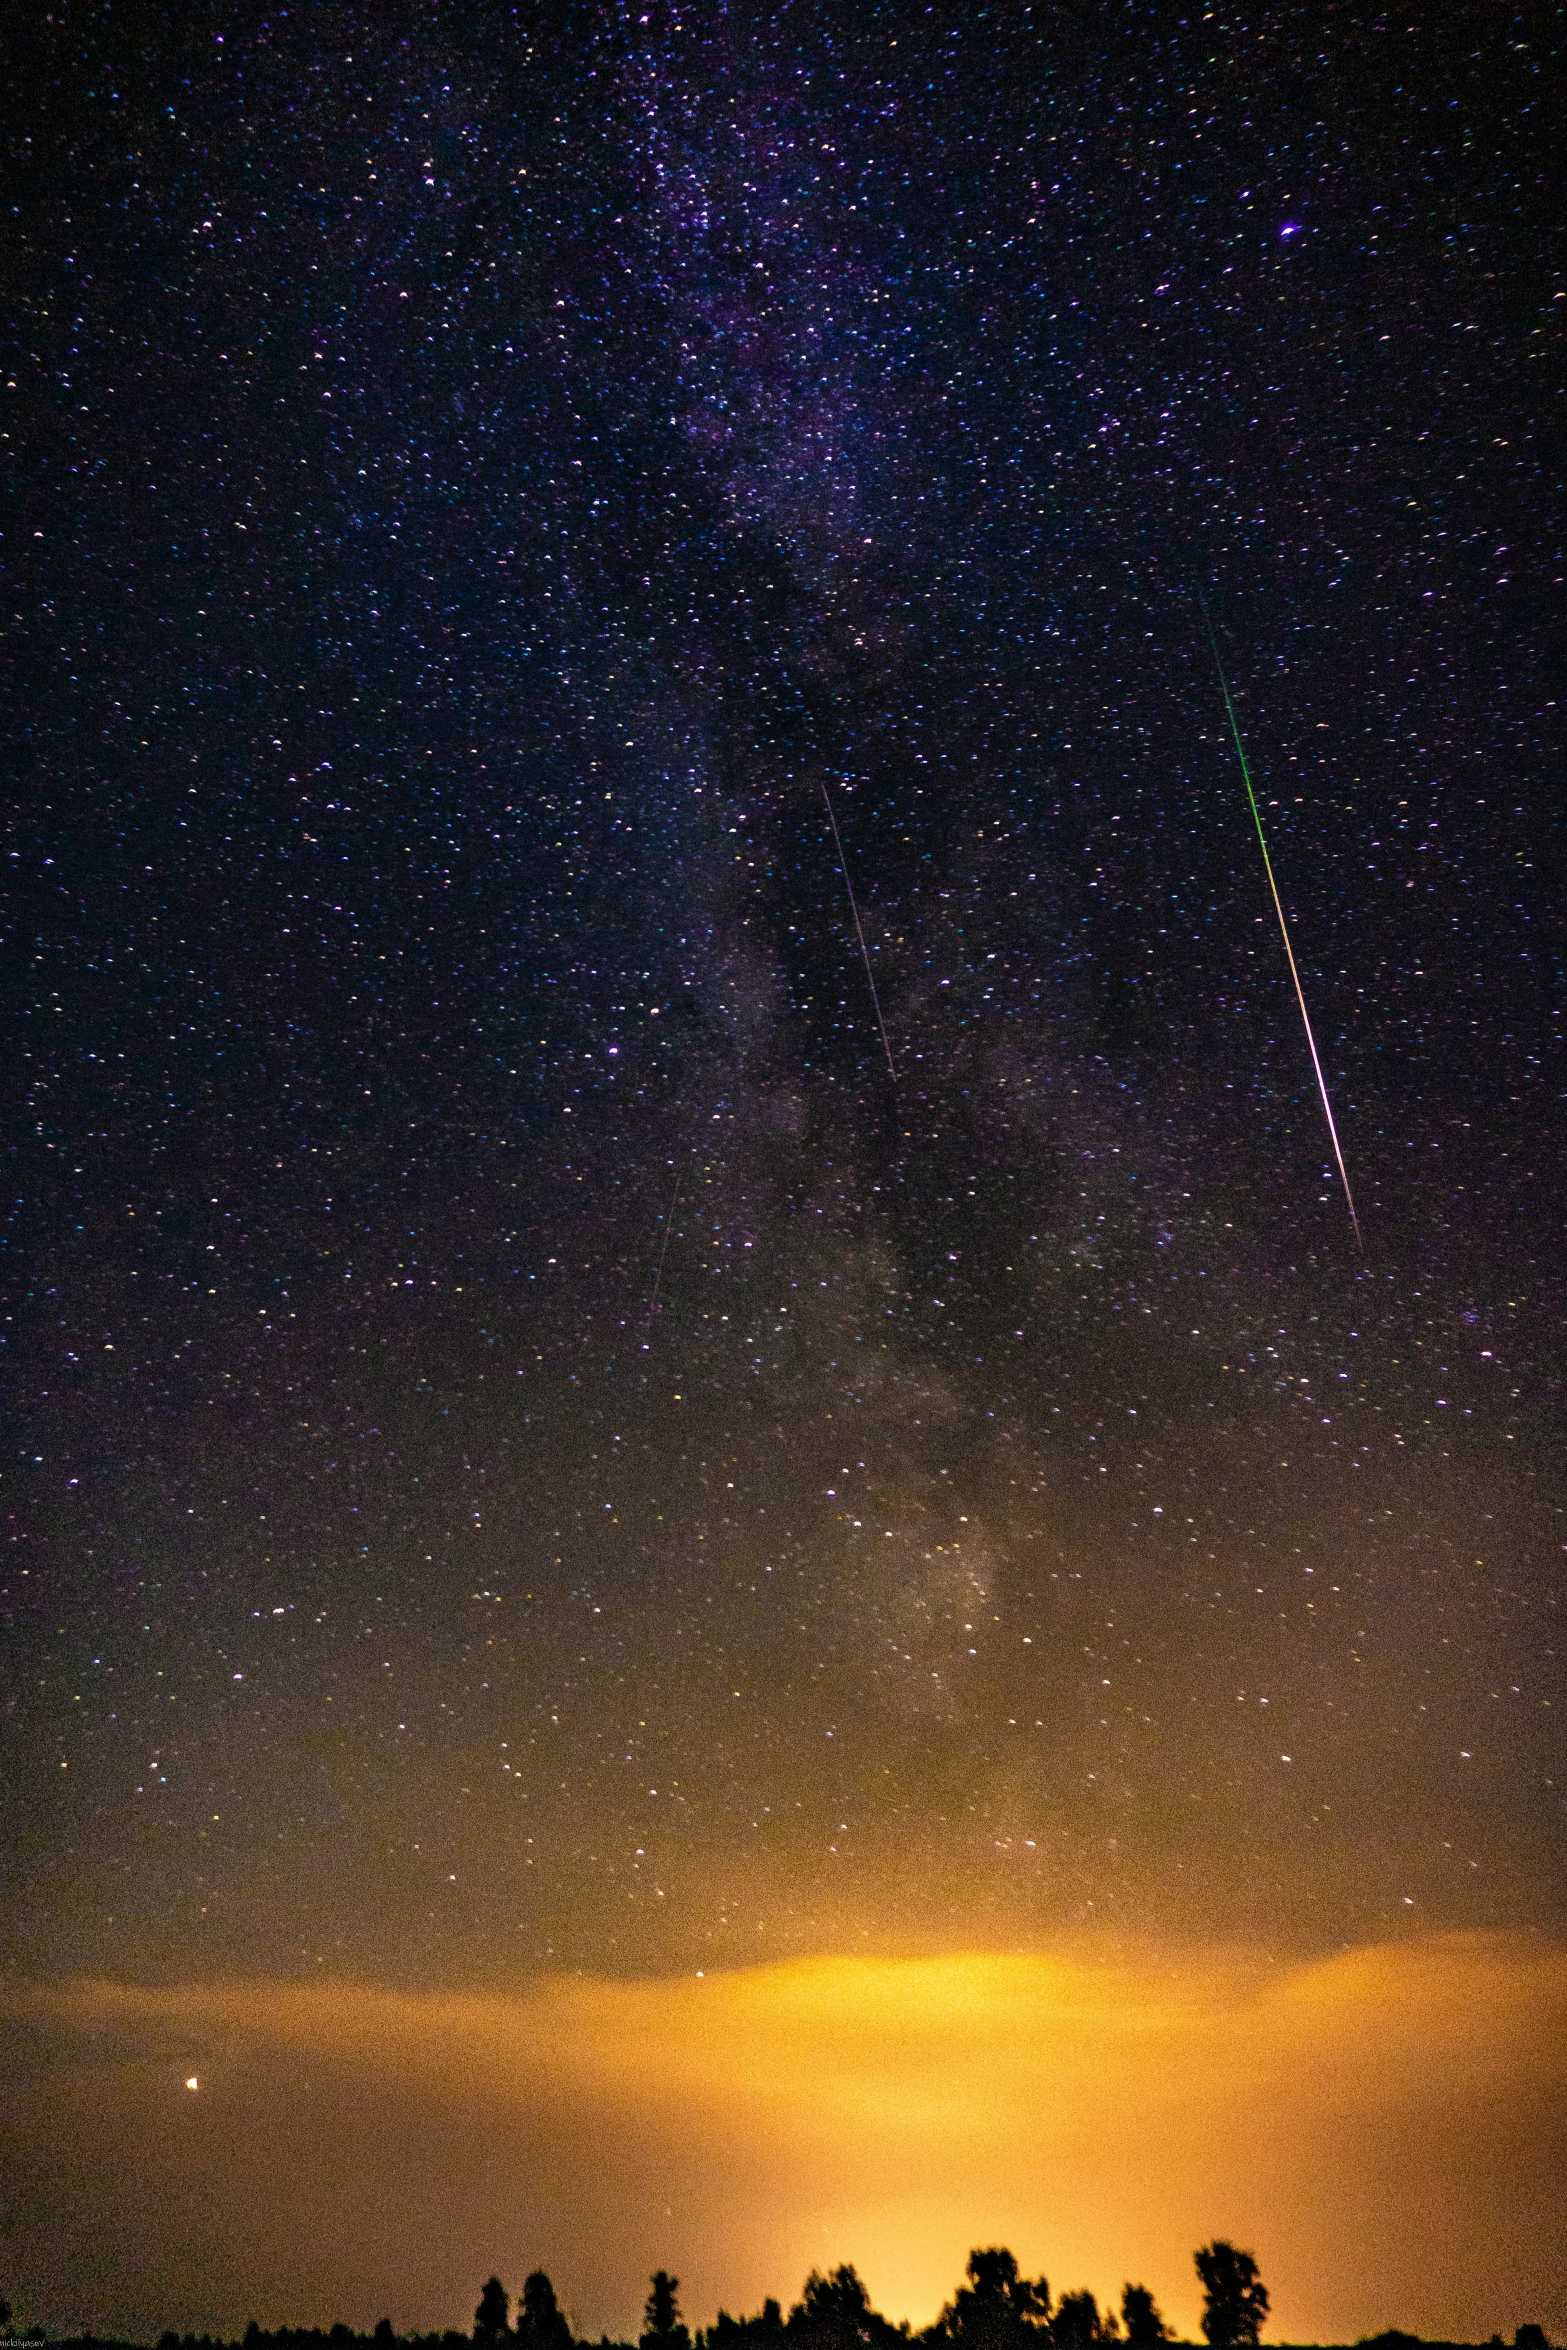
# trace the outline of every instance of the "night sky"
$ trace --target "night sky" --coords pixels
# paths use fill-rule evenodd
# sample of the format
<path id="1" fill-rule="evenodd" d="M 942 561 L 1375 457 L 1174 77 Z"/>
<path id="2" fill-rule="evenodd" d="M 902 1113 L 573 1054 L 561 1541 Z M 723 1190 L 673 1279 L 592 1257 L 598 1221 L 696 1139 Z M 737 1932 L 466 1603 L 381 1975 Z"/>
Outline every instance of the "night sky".
<path id="1" fill-rule="evenodd" d="M 1366 1949 L 1556 1951 L 1567 1922 L 1561 1739 L 1563 1124 L 1560 416 L 1567 286 L 1548 181 L 1554 10 L 871 6 L 65 5 L 13 27 L 4 234 L 9 1088 L 5 1323 L 5 1998 L 88 1977 L 154 1995 L 226 1982 L 507 1998 L 562 1975 L 625 1987 L 799 1961 L 1178 1948 L 1306 1968 Z M 1364 1235 L 1355 1246 L 1198 597 L 1232 688 Z"/>

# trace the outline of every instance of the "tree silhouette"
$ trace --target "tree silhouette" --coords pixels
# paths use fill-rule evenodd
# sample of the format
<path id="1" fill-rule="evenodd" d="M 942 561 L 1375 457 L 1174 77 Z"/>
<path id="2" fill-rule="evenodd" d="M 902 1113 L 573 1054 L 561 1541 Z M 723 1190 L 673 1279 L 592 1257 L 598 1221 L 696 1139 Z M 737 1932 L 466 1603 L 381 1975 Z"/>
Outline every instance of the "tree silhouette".
<path id="1" fill-rule="evenodd" d="M 1039 2339 L 1050 2317 L 1050 2292 L 1046 2279 L 1030 2280 L 1020 2274 L 1015 2256 L 1003 2246 L 971 2250 L 966 2267 L 966 2283 L 960 2286 L 937 2323 L 949 2339 L 969 2350 L 1024 2350 Z"/>
<path id="2" fill-rule="evenodd" d="M 787 2329 L 791 2342 L 810 2346 L 810 2350 L 884 2350 L 884 2346 L 899 2339 L 896 2328 L 871 2308 L 866 2288 L 852 2265 L 841 2265 L 826 2276 L 814 2269 L 805 2281 L 801 2301 L 790 2312 Z"/>
<path id="3" fill-rule="evenodd" d="M 1050 2323 L 1049 2338 L 1053 2350 L 1095 2350 L 1117 2330 L 1113 2317 L 1106 2323 L 1101 2317 L 1094 2294 L 1086 2288 L 1063 2296 Z"/>
<path id="4" fill-rule="evenodd" d="M 1159 2350 L 1159 2346 L 1171 2339 L 1170 2330 L 1158 2308 L 1151 2292 L 1144 2285 L 1128 2283 L 1124 2284 L 1121 2300 L 1121 2318 L 1129 2350 Z"/>
<path id="5" fill-rule="evenodd" d="M 492 2275 L 483 2287 L 474 2317 L 473 2340 L 478 2350 L 498 2350 L 506 2342 L 509 2332 L 509 2296 L 498 2278 Z"/>
<path id="6" fill-rule="evenodd" d="M 651 2291 L 645 2306 L 644 2331 L 640 2337 L 639 2350 L 691 2350 L 690 2334 L 680 2317 L 677 2298 L 679 2279 L 660 2269 L 651 2276 Z"/>
<path id="7" fill-rule="evenodd" d="M 572 2350 L 573 2339 L 569 2324 L 559 2307 L 552 2283 L 546 2272 L 539 2268 L 528 2275 L 518 2302 L 514 2338 L 526 2350 Z"/>
<path id="8" fill-rule="evenodd" d="M 713 2324 L 701 2338 L 702 2350 L 783 2350 L 784 2322 L 779 2302 L 774 2297 L 767 2297 L 759 2314 L 752 2317 L 733 2317 L 720 2306 Z"/>
<path id="9" fill-rule="evenodd" d="M 1238 2350 L 1258 2343 L 1262 2326 L 1269 2312 L 1269 2298 L 1253 2256 L 1220 2239 L 1194 2254 L 1195 2265 L 1206 2296 L 1201 2328 L 1212 2350 Z"/>

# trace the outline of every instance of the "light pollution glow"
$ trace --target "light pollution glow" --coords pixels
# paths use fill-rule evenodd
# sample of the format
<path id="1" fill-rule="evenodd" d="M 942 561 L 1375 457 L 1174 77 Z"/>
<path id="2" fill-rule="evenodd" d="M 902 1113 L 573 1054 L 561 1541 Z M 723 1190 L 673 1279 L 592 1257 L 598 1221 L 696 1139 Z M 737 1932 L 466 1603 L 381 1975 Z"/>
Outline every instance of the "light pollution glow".
<path id="1" fill-rule="evenodd" d="M 31 2051 L 10 2101 L 12 2298 L 36 2299 L 52 2325 L 128 2331 L 283 2322 L 465 2324 L 482 2277 L 548 2267 L 581 2332 L 632 2331 L 650 2268 L 673 2266 L 692 2322 L 796 2292 L 809 2266 L 853 2259 L 886 2312 L 923 2322 L 950 2292 L 971 2244 L 1005 2241 L 1058 2291 L 1086 2283 L 1109 2299 L 1127 2277 L 1147 2281 L 1182 2332 L 1196 2329 L 1191 2249 L 1217 2232 L 1255 2248 L 1272 2293 L 1275 2338 L 1341 2340 L 1391 2324 L 1454 2339 L 1566 2319 L 1558 2181 L 1567 2155 L 1567 1953 L 1532 1938 L 1464 1935 L 1355 1950 L 1307 1964 L 1153 1948 L 896 1959 L 827 1958 L 652 1982 L 554 1977 L 507 1998 L 248 1980 L 149 1990 L 92 1980 L 10 1997 L 4 2021 Z"/>

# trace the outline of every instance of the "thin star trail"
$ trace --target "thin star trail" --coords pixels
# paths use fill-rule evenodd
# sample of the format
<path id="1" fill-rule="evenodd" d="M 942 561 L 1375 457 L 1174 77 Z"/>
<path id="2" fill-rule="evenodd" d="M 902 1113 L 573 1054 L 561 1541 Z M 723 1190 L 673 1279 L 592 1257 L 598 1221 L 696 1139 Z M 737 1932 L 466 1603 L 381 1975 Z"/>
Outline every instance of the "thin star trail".
<path id="1" fill-rule="evenodd" d="M 848 869 L 839 827 L 828 786 L 823 778 L 821 788 L 837 853 L 837 858 L 857 937 L 889 1076 L 896 1085 L 897 1076 L 864 932 Z"/>

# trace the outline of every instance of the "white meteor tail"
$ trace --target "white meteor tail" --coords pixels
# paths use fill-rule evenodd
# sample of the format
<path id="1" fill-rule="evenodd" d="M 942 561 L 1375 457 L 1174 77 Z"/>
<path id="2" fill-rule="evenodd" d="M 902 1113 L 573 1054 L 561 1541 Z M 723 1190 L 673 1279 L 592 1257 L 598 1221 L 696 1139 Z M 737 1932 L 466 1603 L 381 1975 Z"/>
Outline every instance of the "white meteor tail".
<path id="1" fill-rule="evenodd" d="M 1198 595 L 1230 730 L 1235 744 L 1295 992 L 1335 1158 L 1358 1248 L 1364 1256 L 1364 1243 L 1350 1183 L 1285 914 L 1274 873 L 1243 741 L 1221 658 L 1219 645 L 1206 604 Z"/>

